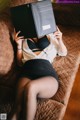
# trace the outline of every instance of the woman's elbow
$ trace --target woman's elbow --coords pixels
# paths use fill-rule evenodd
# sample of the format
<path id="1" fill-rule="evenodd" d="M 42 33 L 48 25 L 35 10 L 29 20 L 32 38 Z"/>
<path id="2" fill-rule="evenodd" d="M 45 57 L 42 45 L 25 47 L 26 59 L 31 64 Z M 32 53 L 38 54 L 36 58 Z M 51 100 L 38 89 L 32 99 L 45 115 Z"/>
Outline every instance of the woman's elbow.
<path id="1" fill-rule="evenodd" d="M 66 50 L 62 52 L 62 56 L 67 56 L 68 53 L 67 48 Z"/>
<path id="2" fill-rule="evenodd" d="M 67 56 L 68 52 L 66 48 L 65 50 L 61 51 L 58 52 L 59 56 Z"/>

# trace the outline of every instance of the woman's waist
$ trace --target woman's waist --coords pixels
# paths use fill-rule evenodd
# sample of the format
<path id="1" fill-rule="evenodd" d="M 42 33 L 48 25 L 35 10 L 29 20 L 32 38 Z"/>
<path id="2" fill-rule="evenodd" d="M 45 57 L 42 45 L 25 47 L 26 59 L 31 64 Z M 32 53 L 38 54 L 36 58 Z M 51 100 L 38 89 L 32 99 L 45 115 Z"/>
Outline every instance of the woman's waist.
<path id="1" fill-rule="evenodd" d="M 31 64 L 29 63 L 33 64 L 37 64 L 41 63 L 50 64 L 50 62 L 46 59 L 38 58 L 35 58 L 27 60 L 24 64 Z"/>
<path id="2" fill-rule="evenodd" d="M 53 66 L 52 65 L 49 61 L 45 59 L 39 59 L 41 58 L 37 59 L 32 59 L 28 60 L 24 63 L 23 67 L 29 69 L 34 69 L 32 68 L 39 69 L 48 68 L 49 66 Z"/>

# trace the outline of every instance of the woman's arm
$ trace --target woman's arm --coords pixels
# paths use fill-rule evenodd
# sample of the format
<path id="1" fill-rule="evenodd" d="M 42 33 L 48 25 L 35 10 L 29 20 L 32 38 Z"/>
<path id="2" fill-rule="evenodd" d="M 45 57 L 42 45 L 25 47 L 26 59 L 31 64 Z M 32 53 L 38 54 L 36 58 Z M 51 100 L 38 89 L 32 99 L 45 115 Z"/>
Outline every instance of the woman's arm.
<path id="1" fill-rule="evenodd" d="M 66 56 L 67 54 L 67 49 L 63 42 L 62 38 L 60 41 L 59 39 L 59 45 L 58 54 L 61 56 Z"/>
<path id="2" fill-rule="evenodd" d="M 22 63 L 22 56 L 23 58 L 22 53 L 22 41 L 24 40 L 24 36 L 19 37 L 18 34 L 19 36 L 20 31 L 16 33 L 14 29 L 14 33 L 13 37 L 17 45 L 17 57 L 18 65 L 20 65 L 21 67 Z"/>
<path id="3" fill-rule="evenodd" d="M 57 31 L 54 33 L 50 35 L 51 39 L 57 39 L 56 43 L 57 41 L 58 50 L 58 54 L 61 56 L 66 56 L 67 54 L 67 49 L 63 42 L 62 37 L 62 33 L 57 26 Z"/>

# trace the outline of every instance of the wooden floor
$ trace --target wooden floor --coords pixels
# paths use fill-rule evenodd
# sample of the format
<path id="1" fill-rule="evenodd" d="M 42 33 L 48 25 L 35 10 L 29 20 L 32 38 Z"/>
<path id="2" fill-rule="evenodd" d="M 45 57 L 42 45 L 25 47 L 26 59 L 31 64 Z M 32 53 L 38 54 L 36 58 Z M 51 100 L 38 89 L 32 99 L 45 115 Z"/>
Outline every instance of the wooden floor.
<path id="1" fill-rule="evenodd" d="M 80 66 L 76 77 L 76 78 L 72 91 L 69 101 L 67 109 L 63 120 L 80 120 Z"/>

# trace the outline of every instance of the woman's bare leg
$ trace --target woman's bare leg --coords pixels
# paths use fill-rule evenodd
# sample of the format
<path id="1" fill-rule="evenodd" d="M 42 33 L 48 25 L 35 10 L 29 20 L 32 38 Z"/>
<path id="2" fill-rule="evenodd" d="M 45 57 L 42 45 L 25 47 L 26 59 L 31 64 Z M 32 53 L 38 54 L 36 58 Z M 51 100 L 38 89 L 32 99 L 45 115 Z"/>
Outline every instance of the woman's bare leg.
<path id="1" fill-rule="evenodd" d="M 37 97 L 40 98 L 52 98 L 50 97 L 54 96 L 58 89 L 58 83 L 56 79 L 52 77 L 43 77 L 36 80 L 32 80 L 34 81 L 29 82 L 29 84 L 25 86 L 25 95 L 26 109 L 26 118 L 23 120 L 33 120 L 35 116 L 37 104 Z"/>
<path id="2" fill-rule="evenodd" d="M 24 90 L 24 86 L 28 84 L 30 81 L 30 79 L 26 78 L 21 78 L 19 81 L 17 88 L 16 96 L 16 100 L 14 109 L 13 113 L 14 112 L 13 116 L 11 120 L 18 120 L 19 114 L 21 110 L 22 97 L 23 95 Z"/>

